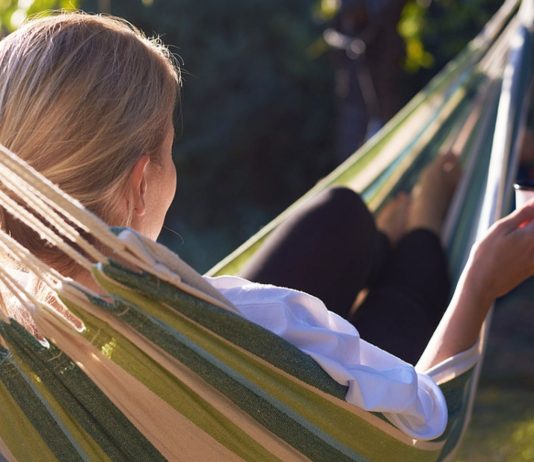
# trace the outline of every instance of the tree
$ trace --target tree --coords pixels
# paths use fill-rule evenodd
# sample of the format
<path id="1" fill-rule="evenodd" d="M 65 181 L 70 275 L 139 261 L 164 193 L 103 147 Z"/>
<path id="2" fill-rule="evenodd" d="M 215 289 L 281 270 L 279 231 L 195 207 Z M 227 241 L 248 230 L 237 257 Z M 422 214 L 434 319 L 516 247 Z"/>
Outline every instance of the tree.
<path id="1" fill-rule="evenodd" d="M 79 0 L 2 0 L 0 3 L 0 36 L 12 31 L 19 27 L 26 19 L 26 18 L 36 14 L 58 9 L 71 10 L 79 8 Z"/>

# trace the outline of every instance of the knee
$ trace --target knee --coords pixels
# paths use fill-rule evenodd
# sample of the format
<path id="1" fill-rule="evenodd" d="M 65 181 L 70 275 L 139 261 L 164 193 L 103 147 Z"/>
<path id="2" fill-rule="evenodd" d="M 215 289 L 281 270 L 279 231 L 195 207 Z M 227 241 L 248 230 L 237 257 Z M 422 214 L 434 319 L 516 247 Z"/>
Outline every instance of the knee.
<path id="1" fill-rule="evenodd" d="M 336 186 L 327 189 L 321 193 L 327 202 L 332 203 L 338 205 L 343 208 L 347 208 L 360 207 L 364 204 L 361 198 L 358 193 L 349 188 L 342 186 Z"/>
<path id="2" fill-rule="evenodd" d="M 321 193 L 320 201 L 324 210 L 331 220 L 337 222 L 341 219 L 347 228 L 356 227 L 361 230 L 374 228 L 374 220 L 366 205 L 359 194 L 348 188 L 344 187 L 332 187 Z"/>
<path id="3" fill-rule="evenodd" d="M 325 202 L 329 207 L 337 209 L 349 215 L 369 214 L 368 208 L 358 193 L 346 187 L 338 186 L 327 189 L 323 194 Z"/>

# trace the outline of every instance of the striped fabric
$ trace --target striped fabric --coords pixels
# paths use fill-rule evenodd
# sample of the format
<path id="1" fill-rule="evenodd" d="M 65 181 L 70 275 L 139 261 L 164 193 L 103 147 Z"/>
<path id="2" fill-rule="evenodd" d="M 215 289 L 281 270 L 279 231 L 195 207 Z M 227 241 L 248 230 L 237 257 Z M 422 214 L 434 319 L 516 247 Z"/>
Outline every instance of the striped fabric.
<path id="1" fill-rule="evenodd" d="M 155 461 L 159 460 L 188 461 L 298 461 L 433 461 L 450 459 L 464 429 L 477 379 L 476 369 L 456 376 L 453 358 L 440 376 L 449 411 L 449 423 L 445 434 L 433 442 L 411 440 L 379 414 L 367 413 L 343 401 L 347 389 L 330 378 L 311 358 L 278 337 L 236 315 L 219 295 L 203 285 L 201 278 L 181 263 L 169 272 L 147 265 L 143 252 L 161 261 L 166 251 L 147 241 L 142 249 L 115 240 L 108 230 L 97 235 L 105 245 L 119 247 L 116 260 L 108 260 L 93 252 L 93 274 L 106 296 L 100 296 L 64 279 L 58 292 L 63 302 L 80 322 L 74 323 L 40 306 L 33 313 L 47 340 L 39 342 L 14 320 L 0 319 L 0 460 L 17 461 Z M 417 170 L 445 147 L 462 150 L 467 173 L 443 237 L 450 251 L 453 273 L 458 274 L 474 238 L 488 200 L 488 171 L 498 154 L 489 134 L 494 132 L 496 121 L 503 110 L 503 94 L 508 77 L 519 81 L 511 95 L 515 109 L 522 107 L 517 96 L 527 83 L 530 70 L 519 58 L 511 75 L 501 80 L 511 37 L 523 36 L 518 56 L 529 56 L 531 34 L 516 14 L 517 1 L 509 0 L 478 38 L 386 127 L 375 139 L 308 194 L 307 198 L 330 185 L 347 184 L 361 191 L 375 210 L 400 188 L 409 187 Z M 99 222 L 43 180 L 41 186 L 48 189 L 58 213 L 81 225 L 100 227 Z M 211 273 L 235 273 L 284 215 L 221 264 Z M 513 149 L 507 148 L 504 176 L 514 169 Z M 522 122 L 521 117 L 509 117 L 512 133 Z M 35 186 L 38 175 L 31 172 L 28 180 Z M 9 155 L 15 169 L 21 166 Z"/>
<path id="2" fill-rule="evenodd" d="M 45 348 L 15 322 L 2 324 L 2 337 L 9 346 L 2 363 L 2 409 L 15 409 L 17 418 L 1 432 L 2 439 L 17 460 L 32 460 L 33 448 L 44 447 L 41 460 L 157 460 L 207 460 L 217 457 L 227 460 L 399 460 L 436 460 L 444 442 L 414 442 L 379 416 L 363 412 L 343 401 L 344 388 L 332 380 L 306 355 L 264 329 L 218 307 L 195 298 L 150 275 L 134 273 L 113 263 L 94 273 L 113 300 L 94 299 L 91 304 L 67 300 L 67 305 L 87 326 L 82 335 L 65 331 L 56 319 L 50 317 L 48 331 L 55 344 Z M 458 393 L 457 387 L 452 387 L 452 396 Z"/>

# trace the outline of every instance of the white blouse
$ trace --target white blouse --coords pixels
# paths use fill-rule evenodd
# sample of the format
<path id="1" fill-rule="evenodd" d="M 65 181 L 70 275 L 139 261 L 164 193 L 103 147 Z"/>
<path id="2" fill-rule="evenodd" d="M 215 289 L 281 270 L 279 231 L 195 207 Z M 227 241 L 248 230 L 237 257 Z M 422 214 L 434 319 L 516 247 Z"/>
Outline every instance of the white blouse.
<path id="1" fill-rule="evenodd" d="M 413 366 L 362 339 L 354 326 L 338 315 L 327 310 L 323 302 L 312 295 L 291 289 L 254 283 L 238 277 L 224 276 L 215 278 L 204 278 L 234 305 L 244 318 L 259 325 L 280 336 L 311 356 L 338 383 L 348 386 L 346 401 L 366 410 L 381 412 L 393 423 L 411 437 L 425 440 L 434 439 L 444 432 L 447 422 L 447 408 L 445 399 L 440 389 L 428 374 L 418 373 Z M 464 370 L 472 366 L 479 356 L 473 351 L 463 365 Z"/>

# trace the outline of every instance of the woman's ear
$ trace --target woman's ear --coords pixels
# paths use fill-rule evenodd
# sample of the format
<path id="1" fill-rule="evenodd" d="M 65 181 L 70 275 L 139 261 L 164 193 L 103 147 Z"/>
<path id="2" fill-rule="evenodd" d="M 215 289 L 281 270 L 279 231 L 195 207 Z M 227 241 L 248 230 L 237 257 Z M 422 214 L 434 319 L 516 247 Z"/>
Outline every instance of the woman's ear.
<path id="1" fill-rule="evenodd" d="M 131 207 L 134 215 L 139 217 L 144 215 L 146 210 L 145 201 L 145 197 L 147 186 L 147 172 L 150 162 L 150 158 L 147 154 L 143 154 L 136 162 L 131 170 L 129 182 L 130 187 Z"/>

